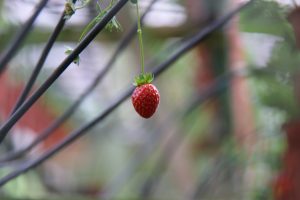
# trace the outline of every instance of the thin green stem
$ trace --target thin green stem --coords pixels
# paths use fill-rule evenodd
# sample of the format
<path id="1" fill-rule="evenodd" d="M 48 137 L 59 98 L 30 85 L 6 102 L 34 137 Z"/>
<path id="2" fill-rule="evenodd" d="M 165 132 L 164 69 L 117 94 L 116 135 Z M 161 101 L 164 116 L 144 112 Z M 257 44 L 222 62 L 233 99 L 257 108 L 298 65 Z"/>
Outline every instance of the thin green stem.
<path id="1" fill-rule="evenodd" d="M 144 56 L 143 39 L 142 32 L 140 16 L 139 9 L 138 0 L 137 1 L 136 6 L 137 18 L 138 30 L 137 30 L 139 42 L 140 51 L 140 55 L 141 69 L 141 74 L 144 74 L 145 73 L 144 70 L 145 67 Z"/>
<path id="2" fill-rule="evenodd" d="M 101 15 L 100 17 L 99 15 L 95 17 L 84 29 L 78 41 L 79 42 L 81 42 L 84 37 L 85 36 L 86 36 L 89 31 L 96 25 L 99 20 L 100 18 L 101 20 Z"/>
<path id="3" fill-rule="evenodd" d="M 107 12 L 111 9 L 114 4 L 114 0 L 111 0 L 109 5 L 103 10 L 101 8 L 99 4 L 97 4 L 99 9 L 99 14 L 85 27 L 78 41 L 79 42 L 81 42 L 84 37 L 85 36 L 86 36 L 89 31 L 100 21 Z M 89 2 L 91 1 L 89 0 L 85 5 Z M 102 0 L 99 1 L 102 3 Z"/>

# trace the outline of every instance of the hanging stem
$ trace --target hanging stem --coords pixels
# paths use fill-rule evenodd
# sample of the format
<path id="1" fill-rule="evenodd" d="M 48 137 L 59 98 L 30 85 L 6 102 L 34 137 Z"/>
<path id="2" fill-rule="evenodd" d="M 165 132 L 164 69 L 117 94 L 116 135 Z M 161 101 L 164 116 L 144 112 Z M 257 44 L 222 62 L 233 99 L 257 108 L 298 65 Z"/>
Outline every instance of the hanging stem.
<path id="1" fill-rule="evenodd" d="M 137 18 L 138 30 L 137 30 L 139 42 L 140 51 L 140 55 L 141 69 L 141 74 L 143 75 L 145 73 L 144 70 L 145 66 L 144 61 L 144 54 L 143 41 L 141 25 L 140 18 L 139 8 L 138 1 L 140 0 L 137 0 L 136 5 Z"/>

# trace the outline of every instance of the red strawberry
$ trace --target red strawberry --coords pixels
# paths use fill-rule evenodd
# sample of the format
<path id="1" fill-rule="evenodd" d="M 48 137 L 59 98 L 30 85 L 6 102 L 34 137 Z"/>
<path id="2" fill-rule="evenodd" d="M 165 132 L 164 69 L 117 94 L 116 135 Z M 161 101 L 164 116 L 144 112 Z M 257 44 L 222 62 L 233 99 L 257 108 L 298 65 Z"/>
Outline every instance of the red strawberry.
<path id="1" fill-rule="evenodd" d="M 160 97 L 159 93 L 157 89 L 154 85 L 150 84 L 143 84 L 145 85 L 137 86 L 132 95 L 132 102 L 134 107 L 137 112 L 141 116 L 145 118 L 150 118 L 155 112 L 157 108 L 159 103 Z"/>
<path id="2" fill-rule="evenodd" d="M 156 87 L 152 84 L 150 83 L 152 82 L 154 78 L 153 74 L 147 73 L 149 74 L 145 74 L 143 73 L 136 77 L 135 76 L 135 80 L 134 85 L 137 86 L 132 95 L 132 103 L 135 109 L 139 115 L 145 118 L 150 118 L 155 112 L 157 108 L 159 103 L 160 97 L 159 93 Z"/>
<path id="3" fill-rule="evenodd" d="M 139 86 L 137 86 L 132 95 L 132 102 L 135 109 L 137 113 L 141 116 L 145 118 L 150 118 L 155 112 L 157 108 L 159 103 L 160 97 L 159 93 L 156 87 L 152 84 L 147 83 Z"/>

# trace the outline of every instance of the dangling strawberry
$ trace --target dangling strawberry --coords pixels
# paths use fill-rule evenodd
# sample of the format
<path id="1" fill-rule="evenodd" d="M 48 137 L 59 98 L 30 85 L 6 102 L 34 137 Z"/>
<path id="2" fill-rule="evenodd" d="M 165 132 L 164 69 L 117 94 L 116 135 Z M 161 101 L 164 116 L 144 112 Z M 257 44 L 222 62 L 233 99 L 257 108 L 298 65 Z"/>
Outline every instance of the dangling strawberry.
<path id="1" fill-rule="evenodd" d="M 159 93 L 156 87 L 152 84 L 150 83 L 152 82 L 154 78 L 153 74 L 145 74 L 144 69 L 144 54 L 142 38 L 142 31 L 141 27 L 139 11 L 138 0 L 131 0 L 132 4 L 136 4 L 138 27 L 137 34 L 138 32 L 140 50 L 141 68 L 141 74 L 135 78 L 135 80 L 134 85 L 137 86 L 132 95 L 132 103 L 135 109 L 139 115 L 145 118 L 150 118 L 155 112 L 157 108 L 159 103 L 160 97 Z"/>
<path id="2" fill-rule="evenodd" d="M 132 103 L 137 113 L 141 116 L 145 118 L 150 118 L 155 112 L 158 106 L 160 98 L 159 92 L 156 87 L 152 84 L 151 83 L 153 79 L 153 75 L 151 74 L 145 74 L 139 76 L 135 78 L 135 83 L 133 83 L 137 86 L 132 95 Z"/>

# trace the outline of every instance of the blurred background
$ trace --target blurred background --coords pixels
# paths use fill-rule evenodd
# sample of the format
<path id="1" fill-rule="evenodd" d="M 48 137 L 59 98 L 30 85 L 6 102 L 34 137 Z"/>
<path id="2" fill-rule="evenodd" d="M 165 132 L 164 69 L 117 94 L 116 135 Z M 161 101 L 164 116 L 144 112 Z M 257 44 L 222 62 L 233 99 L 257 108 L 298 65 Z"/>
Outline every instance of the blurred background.
<path id="1" fill-rule="evenodd" d="M 300 43 L 300 1 L 286 0 L 254 0 L 228 23 L 179 59 L 162 74 L 156 77 L 154 83 L 160 92 L 161 100 L 158 110 L 152 118 L 146 120 L 137 115 L 129 98 L 84 136 L 41 165 L 6 184 L 0 191 L 2 197 L 22 199 L 171 199 L 243 199 L 264 200 L 269 199 L 300 200 L 300 106 L 300 57 L 299 53 Z M 89 86 L 106 65 L 113 53 L 119 48 L 118 44 L 137 21 L 134 4 L 128 3 L 116 17 L 122 28 L 105 29 L 80 55 L 79 65 L 71 64 L 57 81 L 13 128 L 1 149 L 1 157 L 27 146 L 72 105 Z M 164 61 L 179 48 L 182 39 L 199 31 L 246 1 L 236 0 L 159 0 L 154 3 L 144 19 L 144 43 L 147 72 Z M 139 74 L 140 65 L 138 41 L 136 36 L 125 50 L 116 57 L 115 62 L 92 93 L 86 97 L 73 115 L 48 138 L 22 157 L 0 163 L 0 174 L 3 176 L 19 165 L 42 154 L 69 134 L 101 113 L 131 85 L 135 76 Z M 48 39 L 64 10 L 65 1 L 49 0 L 34 24 L 30 33 L 0 78 L 0 121 L 6 120 L 33 70 Z M 92 0 L 89 4 L 76 12 L 67 22 L 53 47 L 35 84 L 33 91 L 53 72 L 66 56 L 66 48 L 75 48 L 83 30 L 98 13 L 96 5 L 105 6 L 110 2 Z M 0 53 L 4 51 L 32 13 L 39 0 L 0 0 Z M 151 4 L 151 0 L 139 0 L 142 13 Z"/>

